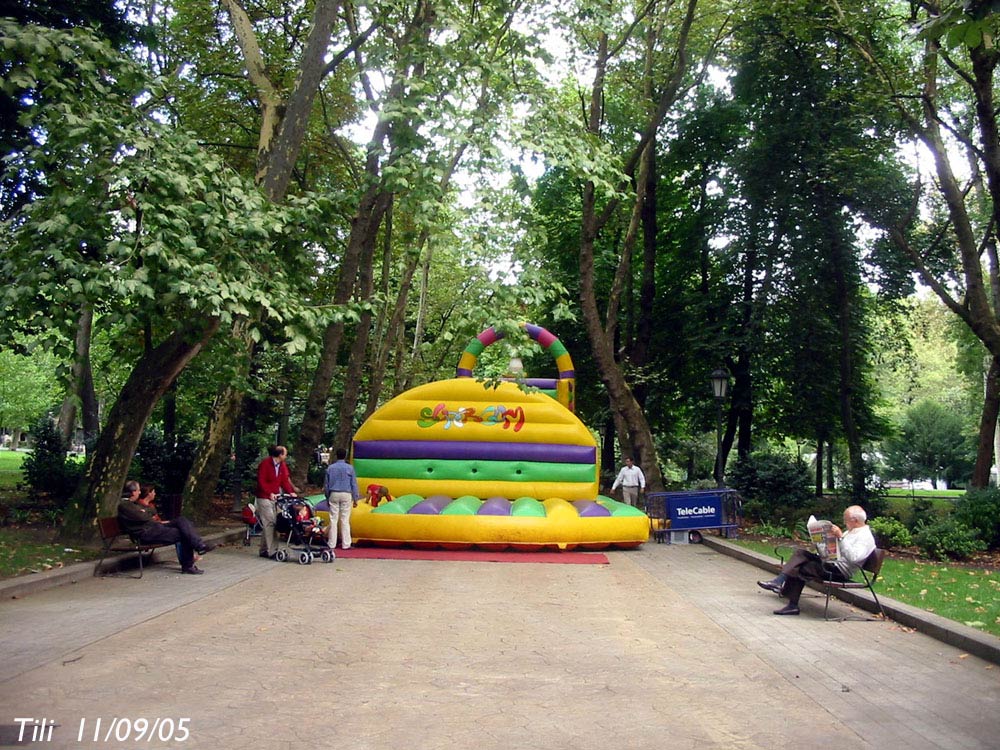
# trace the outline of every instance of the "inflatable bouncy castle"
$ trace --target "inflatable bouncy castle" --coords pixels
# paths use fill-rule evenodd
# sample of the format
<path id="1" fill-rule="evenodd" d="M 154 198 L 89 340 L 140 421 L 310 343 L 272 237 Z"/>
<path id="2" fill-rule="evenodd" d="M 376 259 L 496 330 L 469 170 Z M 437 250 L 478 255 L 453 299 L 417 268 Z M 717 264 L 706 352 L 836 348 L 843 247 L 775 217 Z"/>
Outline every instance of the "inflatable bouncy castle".
<path id="1" fill-rule="evenodd" d="M 599 495 L 599 464 L 596 438 L 574 413 L 575 374 L 570 356 L 557 338 L 539 326 L 523 324 L 520 328 L 554 357 L 559 375 L 553 379 L 524 379 L 486 384 L 471 377 L 479 354 L 503 335 L 490 327 L 474 339 L 462 355 L 455 378 L 429 383 L 404 392 L 377 410 L 356 432 L 351 458 L 361 488 L 382 486 L 393 499 L 382 503 L 361 502 L 351 515 L 353 539 L 376 544 L 452 548 L 578 549 L 625 548 L 640 546 L 648 537 L 650 521 L 640 510 Z"/>

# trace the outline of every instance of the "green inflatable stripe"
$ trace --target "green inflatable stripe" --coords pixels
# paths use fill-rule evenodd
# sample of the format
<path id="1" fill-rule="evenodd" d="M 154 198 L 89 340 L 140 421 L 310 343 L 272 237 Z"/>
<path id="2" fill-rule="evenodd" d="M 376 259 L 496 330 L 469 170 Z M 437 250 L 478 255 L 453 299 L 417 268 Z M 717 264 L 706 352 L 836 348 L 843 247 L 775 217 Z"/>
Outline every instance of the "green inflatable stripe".
<path id="1" fill-rule="evenodd" d="M 593 464 L 577 464 L 519 461 L 456 460 L 440 459 L 355 459 L 355 470 L 359 476 L 405 479 L 456 481 L 499 481 L 587 483 L 594 481 L 597 467 Z"/>
<path id="2" fill-rule="evenodd" d="M 645 516 L 646 514 L 636 507 L 611 499 L 604 496 L 600 496 L 597 502 L 610 511 L 612 517 L 632 517 Z"/>
<path id="3" fill-rule="evenodd" d="M 416 494 L 407 494 L 399 497 L 387 503 L 381 504 L 372 510 L 372 513 L 393 514 L 406 514 L 415 505 L 424 499 L 424 498 Z"/>
<path id="4" fill-rule="evenodd" d="M 476 515 L 482 503 L 480 499 L 474 496 L 466 495 L 456 499 L 448 505 L 441 511 L 440 515 Z"/>
<path id="5" fill-rule="evenodd" d="M 464 351 L 471 354 L 475 355 L 477 357 L 483 352 L 486 347 L 482 342 L 477 339 L 473 339 L 465 349 Z"/>
<path id="6" fill-rule="evenodd" d="M 513 501 L 510 516 L 531 517 L 546 517 L 545 508 L 541 502 L 535 498 L 523 497 Z"/>
<path id="7" fill-rule="evenodd" d="M 566 347 L 558 339 L 549 346 L 548 351 L 553 358 L 557 358 L 568 353 Z"/>

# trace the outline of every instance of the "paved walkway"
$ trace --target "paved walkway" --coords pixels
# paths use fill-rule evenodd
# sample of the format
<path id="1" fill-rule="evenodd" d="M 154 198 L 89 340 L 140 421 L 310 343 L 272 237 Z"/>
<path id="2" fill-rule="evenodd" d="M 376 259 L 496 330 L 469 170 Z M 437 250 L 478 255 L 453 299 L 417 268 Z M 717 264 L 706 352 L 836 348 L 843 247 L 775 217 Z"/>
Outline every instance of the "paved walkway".
<path id="1" fill-rule="evenodd" d="M 995 748 L 1000 746 L 1000 668 L 891 622 L 831 622 L 821 620 L 822 599 L 803 599 L 803 616 L 779 618 L 769 614 L 779 600 L 754 586 L 760 570 L 701 545 L 646 545 L 638 551 L 609 553 L 610 566 L 341 560 L 329 565 L 276 564 L 240 547 L 217 549 L 204 560 L 205 576 L 180 576 L 162 564 L 149 570 L 141 581 L 123 578 L 92 579 L 0 603 L 0 745 L 16 739 L 15 717 L 55 720 L 51 741 L 26 745 L 51 748 L 286 748 L 304 742 L 309 747 L 511 750 L 518 748 Z M 176 731 L 174 741 L 137 739 L 135 725 L 114 723 L 115 732 L 103 741 L 115 718 L 161 720 L 157 732 Z M 190 736 L 178 742 L 180 719 Z"/>

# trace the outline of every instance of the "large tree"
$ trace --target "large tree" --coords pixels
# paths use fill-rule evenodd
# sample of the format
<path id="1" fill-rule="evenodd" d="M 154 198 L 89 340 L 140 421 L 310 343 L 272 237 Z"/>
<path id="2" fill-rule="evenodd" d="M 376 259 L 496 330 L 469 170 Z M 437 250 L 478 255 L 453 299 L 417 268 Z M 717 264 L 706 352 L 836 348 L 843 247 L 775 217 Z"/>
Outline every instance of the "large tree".
<path id="1" fill-rule="evenodd" d="M 142 69 L 87 31 L 61 32 L 40 27 L 3 24 L 1 53 L 13 65 L 6 87 L 14 96 L 43 85 L 48 96 L 45 108 L 27 108 L 28 122 L 46 137 L 14 155 L 16 167 L 43 175 L 49 190 L 4 223 L 11 241 L 0 261 L 2 331 L 24 329 L 53 334 L 56 346 L 68 355 L 81 306 L 90 305 L 106 321 L 141 330 L 145 321 L 156 321 L 156 337 L 134 364 L 88 461 L 87 473 L 67 513 L 65 532 L 71 535 L 83 532 L 95 513 L 112 513 L 139 437 L 153 408 L 179 374 L 223 323 L 258 310 L 277 316 L 295 306 L 288 279 L 275 262 L 276 249 L 294 247 L 295 239 L 282 246 L 291 225 L 310 226 L 307 212 L 284 215 L 270 211 L 263 197 L 201 148 L 190 136 L 166 125 L 156 111 L 159 90 Z"/>
<path id="2" fill-rule="evenodd" d="M 886 14 L 884 5 L 837 8 L 836 29 L 852 41 L 859 57 L 883 80 L 885 97 L 896 106 L 899 117 L 919 152 L 929 156 L 931 175 L 924 175 L 922 165 L 913 181 L 913 200 L 909 211 L 871 212 L 921 278 L 973 332 L 993 358 L 981 419 L 976 466 L 970 483 L 974 487 L 985 487 L 989 479 L 1000 399 L 1000 279 L 996 229 L 1000 224 L 1000 129 L 997 118 L 995 74 L 1000 55 L 994 43 L 1000 28 L 1000 16 L 990 0 L 944 0 L 889 7 L 899 12 L 895 22 L 902 31 L 895 47 L 882 44 L 886 35 L 872 35 L 872 21 Z"/>
<path id="3" fill-rule="evenodd" d="M 848 448 L 852 496 L 860 502 L 866 495 L 865 445 L 882 429 L 874 410 L 873 349 L 868 331 L 876 302 L 866 284 L 880 282 L 882 295 L 889 300 L 902 291 L 888 274 L 877 275 L 868 243 L 864 240 L 853 204 L 874 185 L 889 186 L 900 172 L 884 155 L 895 150 L 889 110 L 875 94 L 874 77 L 854 63 L 852 46 L 829 28 L 835 18 L 825 0 L 810 0 L 792 4 L 753 3 L 747 6 L 736 36 L 735 101 L 746 111 L 748 130 L 746 145 L 734 159 L 738 195 L 735 225 L 742 229 L 732 247 L 741 255 L 735 266 L 743 290 L 735 339 L 740 343 L 735 363 L 736 381 L 753 376 L 761 393 L 749 392 L 781 434 L 815 441 L 817 448 L 817 492 L 821 491 L 824 446 L 841 439 Z M 891 203 L 897 194 L 883 190 L 878 196 L 864 195 L 868 206 Z"/>
<path id="4" fill-rule="evenodd" d="M 566 167 L 577 182 L 580 196 L 577 242 L 580 306 L 590 348 L 609 401 L 621 444 L 641 463 L 651 487 L 661 488 L 660 462 L 653 433 L 616 349 L 619 301 L 629 271 L 632 248 L 639 244 L 640 296 L 647 298 L 642 314 L 647 314 L 655 289 L 651 270 L 655 260 L 655 193 L 650 191 L 658 131 L 690 83 L 690 42 L 698 5 L 697 0 L 651 3 L 639 8 L 629 22 L 622 23 L 617 6 L 609 5 L 597 13 L 582 12 L 571 25 L 576 53 L 585 58 L 592 72 L 589 89 L 580 91 L 579 118 L 539 115 L 535 127 L 553 128 L 553 133 L 537 135 L 538 149 Z M 623 101 L 609 91 L 609 82 L 620 71 L 621 81 L 638 80 L 641 84 L 630 94 L 634 107 L 624 107 L 625 117 L 609 118 L 610 101 Z M 598 288 L 599 255 L 613 246 L 619 269 L 608 288 Z M 632 353 L 644 362 L 648 345 L 648 330 L 640 318 L 634 332 Z M 620 215 L 631 216 L 628 239 L 617 247 L 608 232 Z"/>

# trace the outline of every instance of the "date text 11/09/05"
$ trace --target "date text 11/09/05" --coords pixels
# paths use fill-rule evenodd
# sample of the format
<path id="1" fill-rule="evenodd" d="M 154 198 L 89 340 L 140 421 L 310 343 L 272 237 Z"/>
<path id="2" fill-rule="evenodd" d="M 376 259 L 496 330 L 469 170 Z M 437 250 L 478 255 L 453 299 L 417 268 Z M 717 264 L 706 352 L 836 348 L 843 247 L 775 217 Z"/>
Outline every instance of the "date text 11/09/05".
<path id="1" fill-rule="evenodd" d="M 93 721 L 92 728 L 87 726 L 87 720 L 81 717 L 77 738 L 80 743 L 86 739 L 96 742 L 114 741 L 118 742 L 135 741 L 185 742 L 190 736 L 189 724 L 191 718 L 159 718 L 149 719 L 141 717 L 134 719 L 116 717 L 109 720 L 102 727 L 102 718 L 99 717 Z"/>
<path id="2" fill-rule="evenodd" d="M 106 720 L 99 717 L 91 722 L 84 718 L 80 718 L 76 742 L 109 743 L 154 741 L 183 743 L 190 738 L 190 718 L 141 718 L 131 719 L 118 717 Z M 53 730 L 60 725 L 50 719 L 43 718 L 15 717 L 14 721 L 19 728 L 18 735 L 18 742 L 51 742 L 53 738 Z"/>

